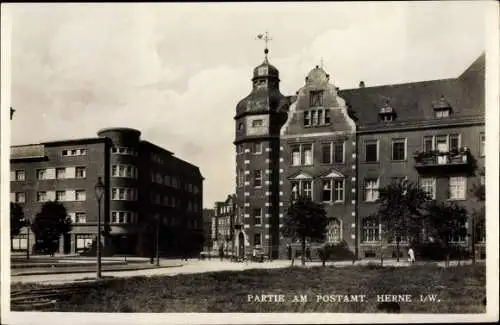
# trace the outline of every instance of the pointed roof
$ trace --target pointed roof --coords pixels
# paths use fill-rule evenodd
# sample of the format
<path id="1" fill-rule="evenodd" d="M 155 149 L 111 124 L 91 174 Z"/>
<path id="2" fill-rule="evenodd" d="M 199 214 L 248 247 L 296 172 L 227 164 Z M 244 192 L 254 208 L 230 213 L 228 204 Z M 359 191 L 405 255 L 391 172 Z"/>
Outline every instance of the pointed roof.
<path id="1" fill-rule="evenodd" d="M 312 175 L 306 172 L 300 171 L 296 173 L 291 175 L 288 179 L 293 180 L 310 179 L 314 178 L 313 177 Z"/>

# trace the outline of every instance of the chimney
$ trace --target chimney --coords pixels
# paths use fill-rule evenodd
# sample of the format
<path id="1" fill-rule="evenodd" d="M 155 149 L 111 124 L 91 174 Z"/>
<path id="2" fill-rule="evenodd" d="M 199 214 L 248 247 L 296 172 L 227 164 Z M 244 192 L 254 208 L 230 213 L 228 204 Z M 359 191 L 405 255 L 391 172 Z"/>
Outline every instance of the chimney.
<path id="1" fill-rule="evenodd" d="M 359 84 L 359 88 L 364 88 L 365 86 L 365 85 L 364 81 L 360 81 Z"/>

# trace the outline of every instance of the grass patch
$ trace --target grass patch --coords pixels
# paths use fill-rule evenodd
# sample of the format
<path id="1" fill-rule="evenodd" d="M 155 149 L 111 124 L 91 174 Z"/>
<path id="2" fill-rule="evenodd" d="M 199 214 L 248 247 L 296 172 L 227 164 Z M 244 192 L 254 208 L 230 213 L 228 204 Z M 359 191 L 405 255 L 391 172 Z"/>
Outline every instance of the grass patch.
<path id="1" fill-rule="evenodd" d="M 377 294 L 410 294 L 413 301 L 400 303 L 401 313 L 485 313 L 485 307 L 482 303 L 486 294 L 485 285 L 485 267 L 481 265 L 471 265 L 455 267 L 447 269 L 431 265 L 406 267 L 386 267 L 382 268 L 353 266 L 339 268 L 331 267 L 294 268 L 276 269 L 259 269 L 240 271 L 229 271 L 171 276 L 120 278 L 101 281 L 57 304 L 56 311 L 75 312 L 346 312 L 377 312 Z M 366 295 L 365 302 L 350 302 L 342 303 L 317 301 L 317 295 Z M 248 294 L 256 295 L 267 294 L 283 294 L 288 301 L 280 303 L 262 303 L 248 302 Z M 419 302 L 421 295 L 435 294 L 440 302 Z M 294 295 L 308 295 L 308 302 L 297 303 L 291 301 Z"/>

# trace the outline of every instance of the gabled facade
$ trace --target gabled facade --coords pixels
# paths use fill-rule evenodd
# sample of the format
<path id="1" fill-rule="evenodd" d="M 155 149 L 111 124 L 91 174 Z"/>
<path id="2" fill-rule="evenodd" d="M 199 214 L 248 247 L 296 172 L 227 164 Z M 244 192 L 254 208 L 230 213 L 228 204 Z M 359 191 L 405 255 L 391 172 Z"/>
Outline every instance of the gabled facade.
<path id="1" fill-rule="evenodd" d="M 297 93 L 296 99 L 290 107 L 287 120 L 281 130 L 280 141 L 280 219 L 281 221 L 294 200 L 301 196 L 309 197 L 315 201 L 323 203 L 329 220 L 326 241 L 337 244 L 345 241 L 354 248 L 356 205 L 356 128 L 355 123 L 349 115 L 345 102 L 338 94 L 336 87 L 329 81 L 329 76 L 323 69 L 316 66 L 306 77 L 305 84 Z"/>

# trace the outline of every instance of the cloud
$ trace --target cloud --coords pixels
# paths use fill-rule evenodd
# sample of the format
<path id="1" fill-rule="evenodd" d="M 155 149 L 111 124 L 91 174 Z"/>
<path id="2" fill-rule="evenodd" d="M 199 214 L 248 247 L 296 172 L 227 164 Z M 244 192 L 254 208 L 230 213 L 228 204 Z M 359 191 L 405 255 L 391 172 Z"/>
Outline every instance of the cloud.
<path id="1" fill-rule="evenodd" d="M 332 80 L 341 88 L 357 87 L 359 80 L 366 80 L 367 86 L 456 76 L 478 55 L 484 46 L 481 6 L 454 6 L 450 4 L 416 5 L 356 3 L 304 4 L 294 3 L 252 4 L 216 4 L 28 5 L 17 5 L 13 15 L 13 105 L 17 110 L 12 126 L 12 144 L 32 143 L 44 140 L 93 136 L 102 127 L 125 126 L 140 129 L 144 138 L 174 152 L 176 156 L 198 165 L 206 179 L 204 189 L 204 206 L 208 208 L 234 191 L 235 165 L 234 144 L 234 115 L 237 102 L 251 91 L 251 70 L 263 60 L 263 43 L 255 40 L 255 35 L 268 29 L 272 36 L 270 60 L 280 71 L 282 94 L 291 95 L 303 85 L 305 76 L 322 58 Z"/>

